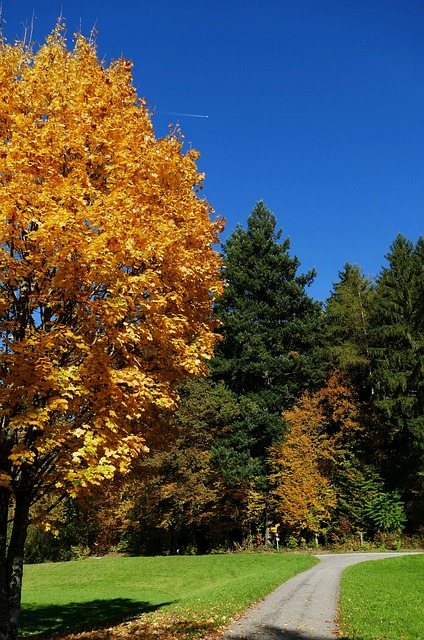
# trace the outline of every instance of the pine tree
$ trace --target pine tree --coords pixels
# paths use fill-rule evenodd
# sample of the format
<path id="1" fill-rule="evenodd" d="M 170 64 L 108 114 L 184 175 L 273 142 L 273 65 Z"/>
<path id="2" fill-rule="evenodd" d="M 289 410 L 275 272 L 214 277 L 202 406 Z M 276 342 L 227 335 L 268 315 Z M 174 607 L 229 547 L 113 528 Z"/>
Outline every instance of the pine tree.
<path id="1" fill-rule="evenodd" d="M 216 302 L 216 314 L 223 324 L 221 331 L 223 339 L 216 348 L 212 369 L 214 377 L 225 382 L 230 389 L 254 402 L 260 408 L 253 424 L 247 425 L 247 429 L 253 436 L 251 455 L 263 457 L 267 447 L 279 438 L 281 410 L 290 408 L 304 390 L 317 385 L 323 378 L 320 344 L 320 331 L 322 323 L 321 305 L 304 291 L 314 280 L 315 270 L 297 276 L 299 259 L 290 255 L 290 238 L 281 241 L 281 230 L 276 232 L 276 218 L 261 200 L 249 216 L 246 230 L 239 225 L 223 246 L 223 274 L 226 284 L 223 296 Z"/>
<path id="2" fill-rule="evenodd" d="M 372 281 L 362 273 L 359 266 L 346 263 L 343 270 L 339 272 L 339 281 L 333 285 L 333 290 L 326 303 L 325 324 L 325 332 L 328 343 L 329 359 L 336 368 L 347 372 L 358 390 L 362 390 L 362 395 L 368 398 L 372 393 L 370 375 L 369 336 L 370 308 L 374 287 Z"/>
<path id="3" fill-rule="evenodd" d="M 383 454 L 386 464 L 386 475 L 393 485 L 410 495 L 417 490 L 420 475 L 424 469 L 424 257 L 424 238 L 420 238 L 416 245 L 399 234 L 390 247 L 390 252 L 386 257 L 390 265 L 382 269 L 377 284 L 372 316 L 372 365 L 375 390 L 374 405 L 380 417 L 380 432 L 384 441 Z"/>

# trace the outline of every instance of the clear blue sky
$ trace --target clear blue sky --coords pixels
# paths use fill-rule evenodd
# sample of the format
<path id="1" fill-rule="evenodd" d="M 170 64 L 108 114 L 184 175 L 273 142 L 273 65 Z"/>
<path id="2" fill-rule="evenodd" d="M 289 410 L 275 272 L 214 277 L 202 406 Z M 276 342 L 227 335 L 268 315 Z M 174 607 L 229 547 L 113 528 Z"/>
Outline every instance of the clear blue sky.
<path id="1" fill-rule="evenodd" d="M 377 275 L 391 243 L 399 232 L 415 242 L 424 231 L 424 1 L 418 0 L 195 0 L 3 0 L 4 33 L 9 41 L 22 34 L 22 25 L 35 15 L 33 39 L 41 43 L 52 29 L 61 10 L 67 21 L 69 40 L 79 28 L 86 35 L 96 24 L 99 55 L 108 60 L 122 55 L 134 61 L 134 81 L 138 91 L 157 112 L 153 117 L 156 134 L 165 135 L 169 123 L 179 121 L 185 140 L 201 152 L 199 169 L 206 172 L 205 195 L 216 211 L 227 219 L 225 238 L 239 222 L 243 225 L 256 202 L 262 198 L 275 214 L 284 236 L 291 237 L 291 253 L 299 256 L 302 272 L 315 267 L 318 273 L 310 295 L 324 301 L 346 262 L 359 263 L 367 274 Z M 208 119 L 166 115 L 164 111 L 208 115 Z"/>

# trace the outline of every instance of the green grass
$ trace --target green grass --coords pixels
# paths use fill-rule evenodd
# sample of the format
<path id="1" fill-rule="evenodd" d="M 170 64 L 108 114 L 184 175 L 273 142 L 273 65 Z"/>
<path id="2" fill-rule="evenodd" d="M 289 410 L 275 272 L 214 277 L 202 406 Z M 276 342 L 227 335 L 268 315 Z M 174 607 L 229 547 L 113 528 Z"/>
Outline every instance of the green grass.
<path id="1" fill-rule="evenodd" d="M 348 568 L 342 576 L 340 606 L 340 640 L 424 640 L 424 555 L 412 555 L 389 559 L 383 559 L 376 562 L 365 562 Z"/>
<path id="2" fill-rule="evenodd" d="M 196 619 L 200 626 L 207 620 L 210 628 L 218 626 L 273 590 L 280 584 L 301 571 L 311 567 L 317 560 L 307 555 L 277 554 L 228 555 L 161 557 L 121 557 L 91 558 L 74 562 L 25 566 L 22 604 L 21 633 L 23 637 L 40 637 L 49 633 L 71 630 L 84 630 L 114 625 L 124 621 L 160 610 L 169 614 Z"/>

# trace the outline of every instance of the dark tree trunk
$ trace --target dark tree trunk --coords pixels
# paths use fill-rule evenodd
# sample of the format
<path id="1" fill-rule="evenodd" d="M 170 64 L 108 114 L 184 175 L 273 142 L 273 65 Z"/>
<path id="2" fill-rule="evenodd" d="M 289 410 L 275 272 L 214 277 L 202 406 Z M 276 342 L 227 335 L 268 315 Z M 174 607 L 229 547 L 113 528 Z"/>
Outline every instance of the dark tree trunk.
<path id="1" fill-rule="evenodd" d="M 0 489 L 0 640 L 8 640 L 11 636 L 10 622 L 7 573 L 7 532 L 8 512 L 10 497 L 10 491 L 2 486 Z"/>
<path id="2" fill-rule="evenodd" d="M 9 543 L 7 543 L 7 530 L 8 512 L 10 501 L 10 491 L 5 488 L 0 488 L 0 640 L 17 640 L 21 599 L 24 546 L 27 533 L 31 495 L 29 491 L 24 491 L 17 494 L 16 498 L 12 532 Z"/>

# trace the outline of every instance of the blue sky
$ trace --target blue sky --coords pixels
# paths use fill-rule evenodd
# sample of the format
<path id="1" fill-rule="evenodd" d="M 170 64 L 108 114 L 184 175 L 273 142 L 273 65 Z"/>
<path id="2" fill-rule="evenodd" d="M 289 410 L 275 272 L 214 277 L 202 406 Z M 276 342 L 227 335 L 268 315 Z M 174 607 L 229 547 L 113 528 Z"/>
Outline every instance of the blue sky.
<path id="1" fill-rule="evenodd" d="M 69 41 L 77 29 L 86 34 L 96 25 L 99 56 L 108 60 L 122 55 L 134 61 L 134 82 L 139 92 L 156 111 L 153 120 L 158 137 L 166 134 L 169 122 L 179 122 L 186 141 L 200 151 L 199 169 L 206 172 L 205 195 L 215 210 L 228 220 L 223 240 L 239 222 L 244 225 L 257 200 L 263 199 L 277 217 L 278 225 L 291 240 L 291 253 L 299 256 L 302 272 L 315 267 L 318 274 L 309 294 L 325 301 L 346 261 L 360 264 L 368 275 L 378 275 L 389 247 L 399 231 L 414 242 L 423 234 L 424 190 L 424 3 L 420 0 L 165 0 L 3 0 L 4 35 L 10 41 L 23 35 L 22 23 L 34 21 L 33 40 L 43 42 L 61 12 L 67 21 Z M 208 115 L 208 119 L 170 115 L 163 112 Z"/>

